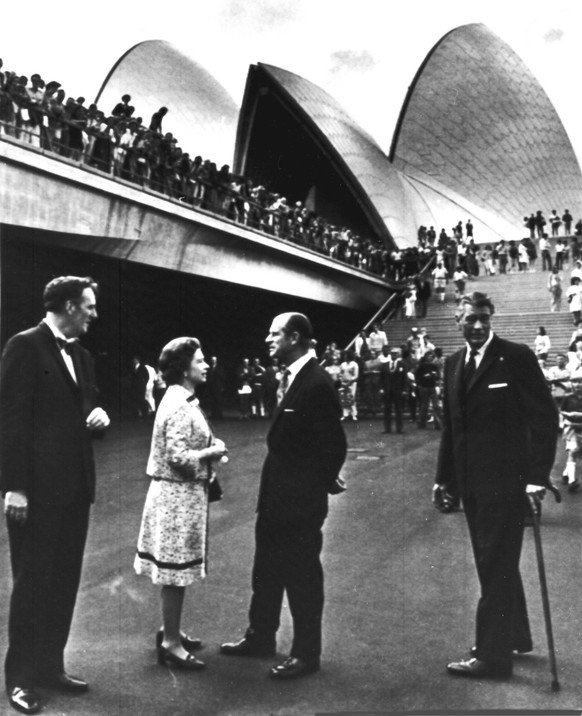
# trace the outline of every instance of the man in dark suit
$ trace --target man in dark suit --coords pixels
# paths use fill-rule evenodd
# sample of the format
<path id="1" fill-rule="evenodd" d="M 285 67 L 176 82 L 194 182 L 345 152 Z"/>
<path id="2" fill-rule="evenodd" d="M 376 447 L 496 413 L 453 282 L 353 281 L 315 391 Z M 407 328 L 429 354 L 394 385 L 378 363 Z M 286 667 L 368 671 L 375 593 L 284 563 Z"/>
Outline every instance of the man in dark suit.
<path id="1" fill-rule="evenodd" d="M 408 383 L 408 379 L 406 367 L 402 359 L 400 348 L 395 347 L 390 350 L 389 360 L 381 364 L 380 377 L 380 382 L 383 401 L 384 429 L 384 433 L 391 433 L 392 412 L 394 408 L 396 433 L 403 434 L 403 410 L 404 398 Z"/>
<path id="2" fill-rule="evenodd" d="M 543 497 L 555 456 L 558 422 L 557 411 L 534 354 L 528 347 L 500 339 L 490 328 L 495 306 L 485 294 L 476 292 L 462 297 L 455 316 L 466 341 L 467 346 L 446 359 L 444 373 L 444 424 L 433 496 L 442 491 L 462 498 L 481 588 L 476 618 L 476 642 L 470 658 L 449 664 L 447 668 L 452 675 L 477 678 L 508 677 L 512 672 L 512 652 L 530 652 L 533 647 L 519 565 L 525 518 L 529 509 L 527 494 Z"/>
<path id="3" fill-rule="evenodd" d="M 286 313 L 275 317 L 266 340 L 270 356 L 286 366 L 279 389 L 280 401 L 267 437 L 268 453 L 262 471 L 257 510 L 256 547 L 252 579 L 252 595 L 249 613 L 249 626 L 242 641 L 221 645 L 222 654 L 243 656 L 274 656 L 284 592 L 286 592 L 293 621 L 294 636 L 289 658 L 270 670 L 270 676 L 277 679 L 296 678 L 317 671 L 320 667 L 322 616 L 324 599 L 323 572 L 320 557 L 322 546 L 322 529 L 328 510 L 328 493 L 334 494 L 342 489 L 339 474 L 346 455 L 346 438 L 340 421 L 341 411 L 336 391 L 327 373 L 309 353 L 312 328 L 306 316 L 296 313 Z"/>
<path id="4" fill-rule="evenodd" d="M 47 316 L 38 326 L 13 336 L 7 343 L 0 365 L 0 444 L 1 490 L 4 498 L 11 555 L 13 582 L 9 619 L 9 645 L 4 667 L 9 703 L 21 713 L 37 713 L 41 708 L 34 688 L 39 685 L 60 690 L 79 693 L 87 690 L 88 683 L 65 672 L 64 654 L 79 584 L 91 502 L 94 498 L 95 476 L 91 436 L 101 432 L 109 423 L 108 415 L 96 404 L 97 396 L 92 357 L 77 341 L 96 317 L 96 284 L 89 278 L 68 276 L 55 279 L 46 286 L 43 297 Z"/>

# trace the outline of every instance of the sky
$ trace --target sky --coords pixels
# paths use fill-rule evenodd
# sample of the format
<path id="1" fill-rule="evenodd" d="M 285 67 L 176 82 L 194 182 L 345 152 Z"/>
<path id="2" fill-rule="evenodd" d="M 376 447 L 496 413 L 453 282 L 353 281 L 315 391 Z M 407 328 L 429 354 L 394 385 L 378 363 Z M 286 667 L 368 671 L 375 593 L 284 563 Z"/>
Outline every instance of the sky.
<path id="1" fill-rule="evenodd" d="M 155 39 L 168 41 L 210 72 L 240 106 L 249 65 L 259 62 L 275 65 L 305 77 L 331 94 L 388 153 L 397 118 L 409 85 L 427 53 L 450 30 L 468 23 L 484 23 L 522 58 L 547 92 L 562 120 L 582 165 L 582 126 L 576 68 L 580 63 L 582 28 L 582 2 L 578 0 L 504 0 L 166 0 L 101 0 L 97 4 L 66 0 L 29 0 L 27 4 L 4 3 L 0 33 L 0 53 L 6 68 L 29 76 L 36 71 L 46 80 L 59 80 L 68 94 L 93 100 L 110 68 L 123 53 L 139 42 Z"/>

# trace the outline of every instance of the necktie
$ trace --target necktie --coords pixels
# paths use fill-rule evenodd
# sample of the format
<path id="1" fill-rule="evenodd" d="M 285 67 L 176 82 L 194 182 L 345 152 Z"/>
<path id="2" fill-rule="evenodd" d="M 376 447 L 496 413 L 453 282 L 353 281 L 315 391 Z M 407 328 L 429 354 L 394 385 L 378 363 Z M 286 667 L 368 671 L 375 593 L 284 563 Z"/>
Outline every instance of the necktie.
<path id="1" fill-rule="evenodd" d="M 471 349 L 469 359 L 466 363 L 464 369 L 464 382 L 465 386 L 468 386 L 476 370 L 476 356 L 479 351 L 475 349 Z"/>
<path id="2" fill-rule="evenodd" d="M 290 371 L 286 368 L 282 375 L 277 391 L 277 403 L 279 406 L 289 386 L 289 381 Z"/>
<path id="3" fill-rule="evenodd" d="M 71 351 L 72 341 L 58 337 L 56 337 L 56 341 L 58 346 L 60 350 L 64 350 L 67 354 L 71 355 Z"/>

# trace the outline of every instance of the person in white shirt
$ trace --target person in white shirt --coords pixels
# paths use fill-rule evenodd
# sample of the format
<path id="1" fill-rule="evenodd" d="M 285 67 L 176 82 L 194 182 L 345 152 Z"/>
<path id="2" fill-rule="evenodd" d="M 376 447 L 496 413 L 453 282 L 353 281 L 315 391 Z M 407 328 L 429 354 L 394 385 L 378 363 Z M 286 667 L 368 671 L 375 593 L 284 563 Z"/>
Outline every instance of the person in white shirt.
<path id="1" fill-rule="evenodd" d="M 534 341 L 534 351 L 538 360 L 547 360 L 548 355 L 551 347 L 551 342 L 549 336 L 548 336 L 544 327 L 540 326 L 537 334 Z"/>
<path id="2" fill-rule="evenodd" d="M 569 306 L 569 310 L 573 317 L 574 325 L 582 318 L 582 289 L 580 285 L 580 279 L 575 276 L 571 278 L 571 284 L 567 291 L 566 296 Z"/>

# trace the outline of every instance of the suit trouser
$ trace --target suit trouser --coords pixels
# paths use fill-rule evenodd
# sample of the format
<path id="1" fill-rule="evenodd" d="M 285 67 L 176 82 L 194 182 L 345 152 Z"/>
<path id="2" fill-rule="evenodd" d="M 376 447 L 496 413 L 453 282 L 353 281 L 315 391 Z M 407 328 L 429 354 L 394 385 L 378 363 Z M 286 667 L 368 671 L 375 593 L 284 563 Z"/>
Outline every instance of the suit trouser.
<path id="1" fill-rule="evenodd" d="M 394 408 L 396 428 L 397 433 L 403 433 L 403 400 L 402 391 L 394 391 L 390 390 L 384 393 L 383 401 L 384 413 L 384 427 L 385 431 L 391 431 L 392 412 L 392 408 Z"/>
<path id="2" fill-rule="evenodd" d="M 293 623 L 294 635 L 290 655 L 308 661 L 319 660 L 322 640 L 322 618 L 324 602 L 324 578 L 320 557 L 322 546 L 322 523 L 274 524 L 259 513 L 256 525 L 256 547 L 252 578 L 252 595 L 249 613 L 249 624 L 256 640 L 268 644 L 274 642 L 276 633 L 279 627 L 284 592 L 286 592 Z"/>
<path id="3" fill-rule="evenodd" d="M 512 650 L 516 648 L 531 648 L 531 635 L 524 592 L 519 569 L 519 564 L 524 532 L 524 518 L 527 507 L 526 498 L 524 494 L 516 496 L 508 496 L 504 500 L 488 501 L 472 497 L 464 498 L 463 502 L 470 533 L 481 589 L 476 618 L 476 634 L 477 658 L 484 661 L 511 664 Z"/>
<path id="4" fill-rule="evenodd" d="M 9 644 L 5 665 L 6 686 L 33 687 L 38 680 L 64 671 L 64 651 L 69 633 L 79 585 L 90 510 L 88 500 L 65 506 L 45 505 L 31 505 L 26 524 L 19 526 L 9 520 L 8 525 L 13 581 L 9 618 Z"/>

